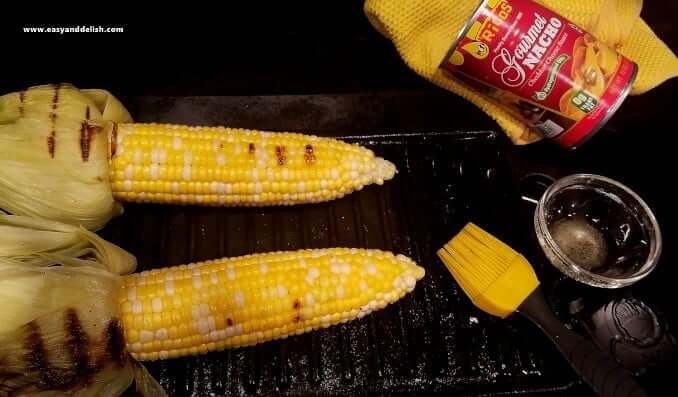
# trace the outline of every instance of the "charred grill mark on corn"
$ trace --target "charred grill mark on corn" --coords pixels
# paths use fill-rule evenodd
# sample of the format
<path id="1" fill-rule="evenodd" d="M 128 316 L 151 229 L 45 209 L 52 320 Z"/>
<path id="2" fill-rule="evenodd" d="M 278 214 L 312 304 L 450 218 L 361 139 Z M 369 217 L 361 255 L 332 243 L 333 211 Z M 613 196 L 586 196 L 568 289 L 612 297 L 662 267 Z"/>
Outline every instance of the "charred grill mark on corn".
<path id="1" fill-rule="evenodd" d="M 407 257 L 377 250 L 335 248 L 250 255 L 153 270 L 126 276 L 119 303 L 128 351 L 139 360 L 153 360 L 171 358 L 251 345 L 274 339 L 284 338 L 360 318 L 397 300 L 413 289 L 417 281 L 423 277 L 425 271 Z"/>
<path id="2" fill-rule="evenodd" d="M 301 310 L 301 303 L 299 299 L 300 298 L 295 298 L 293 302 L 292 306 L 294 310 L 294 315 L 292 319 L 293 322 L 296 323 L 301 322 L 303 318 Z"/>
<path id="3" fill-rule="evenodd" d="M 116 154 L 117 150 L 118 132 L 118 127 L 117 123 L 112 123 L 112 127 L 110 137 L 109 144 L 109 148 L 110 154 L 109 159 L 113 159 L 113 158 Z"/>
<path id="4" fill-rule="evenodd" d="M 22 393 L 42 391 L 62 391 L 68 393 L 94 381 L 99 374 L 106 369 L 115 368 L 122 368 L 130 362 L 125 347 L 124 335 L 120 321 L 114 317 L 104 324 L 103 331 L 88 335 L 87 329 L 93 323 L 85 324 L 74 308 L 66 308 L 62 313 L 63 317 L 54 320 L 54 314 L 48 319 L 35 320 L 24 325 L 20 332 L 18 342 L 24 353 L 10 363 L 6 363 L 6 358 L 0 361 L 0 396 L 24 395 Z"/>
<path id="5" fill-rule="evenodd" d="M 218 206 L 252 206 L 285 205 L 320 202 L 336 199 L 372 183 L 380 184 L 393 177 L 396 171 L 393 164 L 376 156 L 366 148 L 332 139 L 289 133 L 274 133 L 217 127 L 191 127 L 175 125 L 145 124 L 118 124 L 111 134 L 111 158 L 110 176 L 114 197 L 120 201 L 213 205 Z"/>
<path id="6" fill-rule="evenodd" d="M 305 151 L 304 156 L 305 162 L 310 165 L 314 163 L 316 159 L 315 155 L 314 154 L 313 146 L 311 144 L 307 144 L 305 147 Z"/>
<path id="7" fill-rule="evenodd" d="M 19 112 L 20 116 L 23 116 L 24 114 L 24 109 L 25 95 L 26 95 L 25 91 L 20 91 L 19 94 L 19 101 L 20 103 L 19 108 Z"/>
<path id="8" fill-rule="evenodd" d="M 49 115 L 51 128 L 47 140 L 48 152 L 53 159 L 55 155 L 56 143 L 56 127 L 57 111 L 59 100 L 59 96 L 60 84 L 53 85 L 54 92 L 52 100 L 52 111 Z"/>
<path id="9" fill-rule="evenodd" d="M 286 152 L 285 146 L 276 146 L 276 156 L 278 160 L 278 165 L 282 166 L 285 165 L 286 159 L 285 151 Z"/>
<path id="10" fill-rule="evenodd" d="M 54 128 L 53 126 L 47 139 L 47 147 L 51 158 L 54 158 L 55 154 L 55 137 L 56 133 Z M 50 117 L 52 121 L 52 125 L 54 125 L 55 124 L 56 114 L 51 114 Z"/>
<path id="11" fill-rule="evenodd" d="M 88 127 L 87 121 L 83 121 L 81 125 L 80 136 L 80 141 L 81 157 L 84 163 L 89 160 L 89 156 L 91 137 L 90 130 Z"/>
<path id="12" fill-rule="evenodd" d="M 76 311 L 71 308 L 66 311 L 65 318 L 65 327 L 66 335 L 65 346 L 72 361 L 72 367 L 76 378 L 81 379 L 88 379 L 97 369 L 90 365 L 90 351 L 89 346 L 90 344 L 89 337 L 83 328 Z"/>
<path id="13" fill-rule="evenodd" d="M 39 386 L 43 389 L 48 389 L 56 386 L 57 377 L 48 360 L 48 355 L 39 325 L 34 320 L 26 325 L 26 329 L 27 333 L 24 340 L 24 347 L 26 350 L 25 358 L 27 370 L 39 374 Z"/>
<path id="14" fill-rule="evenodd" d="M 52 87 L 54 91 L 52 102 L 52 110 L 55 111 L 57 110 L 59 99 L 59 91 L 61 87 L 61 83 L 56 83 L 58 84 L 53 84 Z"/>
<path id="15" fill-rule="evenodd" d="M 109 360 L 119 367 L 124 367 L 127 363 L 127 354 L 125 349 L 126 347 L 122 325 L 119 319 L 115 318 L 110 320 L 105 329 L 103 337 L 105 349 L 104 350 L 103 362 Z"/>
<path id="16" fill-rule="evenodd" d="M 93 136 L 98 133 L 102 131 L 102 127 L 92 125 L 87 122 L 89 121 L 83 121 L 81 125 L 80 136 L 80 141 L 81 157 L 84 163 L 85 162 L 89 161 L 91 143 Z"/>
<path id="17" fill-rule="evenodd" d="M 85 116 L 85 120 L 89 120 L 90 118 L 90 107 L 88 106 L 86 106 Z"/>

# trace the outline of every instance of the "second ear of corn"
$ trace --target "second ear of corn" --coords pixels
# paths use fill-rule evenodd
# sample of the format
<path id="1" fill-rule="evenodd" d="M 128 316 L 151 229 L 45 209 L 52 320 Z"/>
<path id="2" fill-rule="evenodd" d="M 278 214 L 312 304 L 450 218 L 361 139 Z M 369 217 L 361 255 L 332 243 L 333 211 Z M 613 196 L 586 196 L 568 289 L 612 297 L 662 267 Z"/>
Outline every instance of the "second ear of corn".
<path id="1" fill-rule="evenodd" d="M 374 155 L 370 150 L 333 139 L 290 133 L 278 133 L 215 127 L 196 127 L 156 124 L 134 124 L 124 106 L 108 92 L 100 90 L 81 90 L 66 84 L 32 87 L 27 90 L 0 96 L 0 210 L 81 226 L 96 231 L 121 211 L 118 201 L 183 204 L 239 206 L 287 205 L 332 200 L 373 183 L 380 184 L 393 177 L 396 171 L 393 164 Z"/>
<path id="2" fill-rule="evenodd" d="M 407 257 L 377 250 L 335 248 L 251 255 L 143 272 L 125 277 L 124 287 L 120 294 L 120 305 L 128 350 L 138 360 L 155 360 L 197 354 L 250 345 L 303 333 L 362 317 L 399 299 L 414 288 L 417 281 L 424 276 L 424 270 Z"/>
<path id="3" fill-rule="evenodd" d="M 137 360 L 165 359 L 251 345 L 294 335 L 360 318 L 397 300 L 412 290 L 425 271 L 407 257 L 377 250 L 337 248 L 268 253 L 216 260 L 131 274 L 137 262 L 129 253 L 91 233 L 69 225 L 26 217 L 0 215 L 0 303 L 3 313 L 0 331 L 0 395 L 71 395 L 85 397 L 117 397 L 135 380 L 138 395 L 152 397 L 167 395 Z"/>

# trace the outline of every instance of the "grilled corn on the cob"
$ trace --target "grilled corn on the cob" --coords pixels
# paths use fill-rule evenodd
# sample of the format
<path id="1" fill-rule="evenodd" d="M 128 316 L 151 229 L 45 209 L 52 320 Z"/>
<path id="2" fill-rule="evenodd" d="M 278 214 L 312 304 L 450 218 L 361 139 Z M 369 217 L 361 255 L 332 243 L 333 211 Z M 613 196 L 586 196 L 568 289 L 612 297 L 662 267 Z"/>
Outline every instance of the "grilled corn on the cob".
<path id="1" fill-rule="evenodd" d="M 339 248 L 270 253 L 223 259 L 121 276 L 134 270 L 135 258 L 87 231 L 53 222 L 13 216 L 0 216 L 0 258 L 0 305 L 3 309 L 3 320 L 0 324 L 0 395 L 42 396 L 47 391 L 80 396 L 119 396 L 135 378 L 138 386 L 149 396 L 164 395 L 162 389 L 136 360 L 157 360 L 244 346 L 298 334 L 359 318 L 394 302 L 414 288 L 425 272 L 407 257 L 377 250 Z"/>
<path id="2" fill-rule="evenodd" d="M 127 276 L 119 299 L 128 349 L 135 358 L 142 360 L 153 360 L 204 353 L 227 348 L 245 346 L 302 333 L 359 318 L 394 302 L 413 289 L 417 281 L 423 277 L 424 271 L 407 257 L 376 250 L 348 249 L 320 249 L 252 255 L 149 271 Z"/>
<path id="3" fill-rule="evenodd" d="M 111 171 L 110 176 L 114 197 L 120 201 L 148 202 L 182 204 L 259 206 L 321 202 L 335 199 L 372 183 L 381 184 L 395 175 L 395 167 L 389 162 L 373 155 L 373 151 L 332 139 L 291 133 L 276 133 L 217 127 L 195 127 L 159 124 L 116 124 L 111 131 Z"/>
<path id="4" fill-rule="evenodd" d="M 373 183 L 381 184 L 395 175 L 395 167 L 391 163 L 376 156 L 368 149 L 331 139 L 299 134 L 267 132 L 215 127 L 196 127 L 156 124 L 134 124 L 124 106 L 108 92 L 100 90 L 79 90 L 69 84 L 34 87 L 21 92 L 0 96 L 0 208 L 17 215 L 27 215 L 82 226 L 91 230 L 99 229 L 112 217 L 122 212 L 118 201 L 237 206 L 284 205 L 319 202 L 334 199 Z"/>

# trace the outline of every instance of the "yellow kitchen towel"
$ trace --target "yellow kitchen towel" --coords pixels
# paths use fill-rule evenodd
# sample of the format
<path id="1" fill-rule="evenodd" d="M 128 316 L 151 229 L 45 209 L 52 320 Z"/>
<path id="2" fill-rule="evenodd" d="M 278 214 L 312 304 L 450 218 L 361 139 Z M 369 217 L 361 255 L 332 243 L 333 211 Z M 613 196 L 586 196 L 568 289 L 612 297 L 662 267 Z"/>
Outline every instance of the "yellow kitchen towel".
<path id="1" fill-rule="evenodd" d="M 480 0 L 366 0 L 364 7 L 368 19 L 379 32 L 392 41 L 406 64 L 417 73 L 434 83 L 469 100 L 498 122 L 515 144 L 528 144 L 539 140 L 543 137 L 496 104 L 458 82 L 448 77 L 438 68 L 456 37 L 480 4 Z M 541 4 L 569 19 L 638 64 L 640 69 L 631 94 L 641 94 L 678 75 L 678 59 L 641 18 L 642 0 L 539 0 Z"/>

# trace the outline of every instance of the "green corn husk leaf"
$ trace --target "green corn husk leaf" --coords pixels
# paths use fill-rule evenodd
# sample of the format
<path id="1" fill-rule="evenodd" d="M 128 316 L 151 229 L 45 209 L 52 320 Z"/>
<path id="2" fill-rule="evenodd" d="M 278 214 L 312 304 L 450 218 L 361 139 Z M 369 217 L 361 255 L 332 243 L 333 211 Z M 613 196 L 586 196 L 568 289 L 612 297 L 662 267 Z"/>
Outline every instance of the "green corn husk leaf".
<path id="1" fill-rule="evenodd" d="M 165 392 L 143 367 L 126 352 L 117 295 L 122 283 L 121 275 L 134 271 L 136 261 L 133 256 L 120 248 L 81 228 L 56 222 L 11 215 L 0 215 L 0 307 L 4 308 L 0 327 L 0 396 L 43 396 L 115 397 L 121 395 L 136 379 L 138 394 L 149 397 L 166 396 Z"/>
<path id="2" fill-rule="evenodd" d="M 7 391 L 12 395 L 53 392 L 64 392 L 77 390 L 96 377 L 111 378 L 105 375 L 115 367 L 106 356 L 109 343 L 106 338 L 108 325 L 116 321 L 117 310 L 115 298 L 120 282 L 119 277 L 102 268 L 74 265 L 67 263 L 48 267 L 59 259 L 45 253 L 45 262 L 39 265 L 29 264 L 0 257 L 0 304 L 4 308 L 3 320 L 0 324 L 0 373 L 0 393 Z M 79 347 L 71 348 L 74 339 L 85 340 L 83 358 L 74 357 L 73 351 Z M 128 373 L 125 388 L 130 384 L 132 371 L 129 362 L 118 364 L 115 372 Z M 79 333 L 69 332 L 67 315 L 77 318 Z M 95 368 L 97 359 L 105 363 L 102 369 L 88 371 L 88 367 Z"/>
<path id="3" fill-rule="evenodd" d="M 108 220 L 122 211 L 121 206 L 114 201 L 109 181 L 108 137 L 104 131 L 108 121 L 123 122 L 132 121 L 130 115 L 121 103 L 107 91 L 99 90 L 80 91 L 69 84 L 32 87 L 25 91 L 0 96 L 0 208 L 14 214 L 54 220 L 95 230 L 101 228 Z"/>
<path id="4" fill-rule="evenodd" d="M 0 257 L 0 273 L 2 277 L 0 292 L 0 304 L 10 309 L 7 319 L 0 324 L 0 395 L 43 396 L 117 397 L 124 393 L 136 378 L 139 395 L 150 397 L 166 395 L 160 386 L 140 364 L 132 359 L 124 349 L 123 334 L 118 317 L 116 293 L 119 289 L 120 277 L 100 267 L 83 266 L 79 263 L 74 264 L 45 254 L 45 263 L 37 266 Z M 22 308 L 21 320 L 11 311 L 16 308 Z M 43 266 L 51 262 L 61 263 L 57 266 Z"/>
<path id="5" fill-rule="evenodd" d="M 46 257 L 58 261 L 68 261 L 73 264 L 79 264 L 83 266 L 101 267 L 115 274 L 129 274 L 136 269 L 136 258 L 124 250 L 106 241 L 94 233 L 81 228 L 52 221 L 21 216 L 0 214 L 0 257 L 10 258 L 14 261 L 37 265 L 48 265 Z M 0 275 L 0 287 L 3 281 Z"/>

